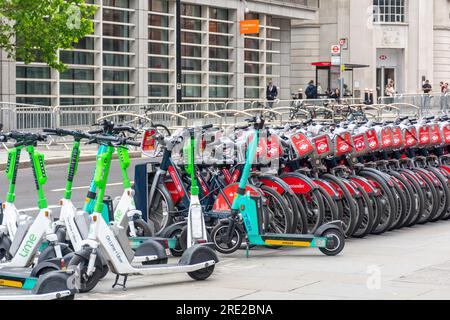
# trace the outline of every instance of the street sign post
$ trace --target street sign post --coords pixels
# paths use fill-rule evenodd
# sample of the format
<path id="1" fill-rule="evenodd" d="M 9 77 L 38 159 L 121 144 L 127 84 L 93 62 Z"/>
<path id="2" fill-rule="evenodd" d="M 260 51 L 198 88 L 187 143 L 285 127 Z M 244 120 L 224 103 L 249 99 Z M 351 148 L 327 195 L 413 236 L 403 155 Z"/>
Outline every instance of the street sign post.
<path id="1" fill-rule="evenodd" d="M 344 90 L 343 81 L 343 67 L 341 55 L 342 47 L 341 42 L 342 44 L 342 38 L 340 42 L 338 45 L 332 45 L 331 48 L 331 62 L 333 66 L 339 66 L 339 70 L 340 76 L 339 75 L 340 99 L 344 98 L 343 97 L 343 88 Z"/>

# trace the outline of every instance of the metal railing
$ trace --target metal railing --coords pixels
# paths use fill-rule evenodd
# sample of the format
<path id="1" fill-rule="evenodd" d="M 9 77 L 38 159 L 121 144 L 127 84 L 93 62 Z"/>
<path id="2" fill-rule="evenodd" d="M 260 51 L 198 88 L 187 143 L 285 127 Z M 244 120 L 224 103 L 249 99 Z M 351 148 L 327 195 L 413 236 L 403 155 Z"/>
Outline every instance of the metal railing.
<path id="1" fill-rule="evenodd" d="M 378 104 L 399 105 L 405 108 L 412 105 L 419 107 L 422 114 L 432 114 L 447 113 L 450 107 L 450 93 L 443 94 L 441 93 L 432 93 L 428 94 L 422 93 L 408 93 L 404 94 L 396 94 L 392 97 L 378 97 Z"/>
<path id="2" fill-rule="evenodd" d="M 34 131 L 47 127 L 53 128 L 60 127 L 65 128 L 88 129 L 101 118 L 110 115 L 115 115 L 114 120 L 118 122 L 127 121 L 129 114 L 145 116 L 154 123 L 158 123 L 171 127 L 209 122 L 224 125 L 228 123 L 234 123 L 257 110 L 264 113 L 274 120 L 281 121 L 304 119 L 307 115 L 326 113 L 329 119 L 338 120 L 340 109 L 351 106 L 363 106 L 361 99 L 350 98 L 338 102 L 332 99 L 300 100 L 241 100 L 222 102 L 213 101 L 201 102 L 166 103 L 114 105 L 77 105 L 45 106 L 0 102 L 0 118 L 5 131 L 15 130 Z M 430 95 L 430 109 L 424 108 L 422 104 L 425 95 L 419 94 L 402 94 L 388 100 L 380 97 L 378 105 L 367 106 L 365 110 L 371 108 L 372 112 L 379 118 L 392 117 L 399 114 L 419 116 L 432 112 L 438 113 L 442 110 L 447 111 L 450 104 L 450 94 L 444 95 Z"/>

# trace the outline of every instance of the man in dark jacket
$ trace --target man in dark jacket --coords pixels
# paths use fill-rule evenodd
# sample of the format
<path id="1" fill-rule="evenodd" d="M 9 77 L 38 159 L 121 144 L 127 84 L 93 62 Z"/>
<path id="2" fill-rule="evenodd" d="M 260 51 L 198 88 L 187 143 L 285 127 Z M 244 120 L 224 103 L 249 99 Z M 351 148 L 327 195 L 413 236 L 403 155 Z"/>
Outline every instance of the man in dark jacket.
<path id="1" fill-rule="evenodd" d="M 266 91 L 266 99 L 268 100 L 268 104 L 271 109 L 273 105 L 273 101 L 277 98 L 278 94 L 278 90 L 276 86 L 275 85 L 274 86 L 272 81 L 269 81 Z"/>
<path id="2" fill-rule="evenodd" d="M 314 81 L 312 80 L 311 80 L 308 85 L 305 91 L 305 96 L 306 94 L 307 99 L 317 99 L 318 97 L 317 87 L 314 85 Z"/>

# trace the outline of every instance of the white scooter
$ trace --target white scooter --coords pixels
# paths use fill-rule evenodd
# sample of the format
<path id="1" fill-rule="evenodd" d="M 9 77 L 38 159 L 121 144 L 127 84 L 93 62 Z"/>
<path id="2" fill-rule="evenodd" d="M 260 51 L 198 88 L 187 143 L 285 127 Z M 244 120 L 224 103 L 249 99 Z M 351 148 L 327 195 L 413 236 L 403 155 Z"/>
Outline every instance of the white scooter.
<path id="1" fill-rule="evenodd" d="M 99 190 L 96 200 L 94 212 L 90 217 L 89 237 L 82 242 L 83 250 L 75 253 L 74 258 L 69 262 L 68 271 L 74 273 L 80 284 L 80 292 L 87 292 L 93 289 L 98 282 L 101 273 L 96 262 L 99 248 L 108 263 L 111 271 L 117 275 L 113 287 L 120 286 L 125 288 L 128 275 L 137 275 L 179 273 L 187 272 L 190 277 L 196 280 L 203 280 L 208 278 L 213 272 L 218 259 L 214 251 L 208 246 L 196 244 L 186 250 L 177 264 L 153 264 L 152 261 L 168 261 L 164 248 L 159 242 L 149 239 L 135 253 L 131 250 L 128 241 L 123 242 L 123 237 L 126 233 L 124 227 L 114 222 L 108 226 L 102 217 L 103 202 L 114 146 L 108 145 L 108 151 L 98 157 L 96 171 L 94 180 Z M 117 137 L 116 145 L 131 145 L 140 146 L 140 143 Z M 120 276 L 124 277 L 123 283 L 119 283 Z"/>

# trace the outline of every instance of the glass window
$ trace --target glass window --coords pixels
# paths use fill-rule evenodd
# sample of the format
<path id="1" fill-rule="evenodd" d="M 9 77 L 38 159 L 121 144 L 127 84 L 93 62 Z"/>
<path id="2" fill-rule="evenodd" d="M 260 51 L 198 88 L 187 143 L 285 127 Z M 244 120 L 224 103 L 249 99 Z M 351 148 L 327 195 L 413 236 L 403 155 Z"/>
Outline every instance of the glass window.
<path id="1" fill-rule="evenodd" d="M 202 21 L 193 19 L 181 18 L 181 28 L 183 29 L 187 29 L 192 30 L 201 31 L 201 29 Z"/>
<path id="2" fill-rule="evenodd" d="M 46 106 L 50 106 L 51 104 L 51 100 L 50 98 L 38 97 L 17 97 L 16 99 L 16 103 L 30 104 L 35 105 Z"/>
<path id="3" fill-rule="evenodd" d="M 209 41 L 210 45 L 223 46 L 229 46 L 229 37 L 225 36 L 217 35 L 209 35 Z"/>
<path id="4" fill-rule="evenodd" d="M 259 58 L 260 53 L 256 51 L 245 51 L 244 56 L 245 54 L 245 61 L 257 61 L 261 60 Z"/>
<path id="5" fill-rule="evenodd" d="M 108 96 L 128 96 L 129 94 L 129 85 L 121 84 L 103 84 L 103 95 Z"/>
<path id="6" fill-rule="evenodd" d="M 202 56 L 202 49 L 201 47 L 193 46 L 189 46 L 183 45 L 182 48 L 182 56 L 197 57 L 201 58 Z"/>
<path id="7" fill-rule="evenodd" d="M 125 55 L 119 55 L 103 53 L 103 65 L 106 66 L 128 67 L 129 67 L 129 56 Z"/>
<path id="8" fill-rule="evenodd" d="M 148 22 L 149 26 L 155 26 L 164 27 L 168 27 L 169 25 L 169 19 L 167 16 L 163 16 L 159 15 L 149 14 Z"/>
<path id="9" fill-rule="evenodd" d="M 249 38 L 245 39 L 245 48 L 250 49 L 259 49 L 259 40 L 255 39 L 247 39 Z"/>
<path id="10" fill-rule="evenodd" d="M 202 76 L 199 74 L 183 74 L 182 77 L 182 82 L 186 84 L 201 84 L 202 82 Z"/>
<path id="11" fill-rule="evenodd" d="M 209 62 L 210 70 L 210 71 L 219 72 L 228 72 L 229 68 L 229 66 L 228 62 L 222 61 L 213 61 L 213 60 Z"/>
<path id="12" fill-rule="evenodd" d="M 104 98 L 103 100 L 103 104 L 110 105 L 128 104 L 130 104 L 131 99 L 122 99 L 108 98 Z"/>
<path id="13" fill-rule="evenodd" d="M 181 3 L 181 14 L 184 16 L 201 17 L 201 6 L 197 5 L 193 5 Z"/>
<path id="14" fill-rule="evenodd" d="M 254 64 L 246 63 L 245 66 L 245 71 L 243 72 L 250 74 L 259 74 L 259 64 Z"/>
<path id="15" fill-rule="evenodd" d="M 158 57 L 149 57 L 149 68 L 160 69 L 168 69 L 169 65 L 169 61 L 168 58 Z"/>
<path id="16" fill-rule="evenodd" d="M 202 62 L 201 60 L 183 59 L 182 60 L 182 70 L 190 70 L 201 71 L 202 69 Z"/>
<path id="17" fill-rule="evenodd" d="M 125 23 L 129 23 L 130 21 L 129 12 L 127 11 L 118 10 L 106 9 L 107 8 L 103 9 L 103 20 L 108 21 L 120 22 Z"/>
<path id="18" fill-rule="evenodd" d="M 91 69 L 69 69 L 59 74 L 61 75 L 60 76 L 60 78 L 63 79 L 86 80 L 94 80 L 94 71 Z"/>
<path id="19" fill-rule="evenodd" d="M 244 84 L 246 86 L 252 86 L 254 87 L 259 86 L 259 77 L 245 77 Z"/>
<path id="20" fill-rule="evenodd" d="M 106 81 L 125 81 L 125 82 L 130 80 L 130 72 L 121 70 L 120 71 L 116 70 L 104 70 L 103 73 L 103 80 Z"/>
<path id="21" fill-rule="evenodd" d="M 228 85 L 229 83 L 229 79 L 228 75 L 210 75 L 209 78 L 209 83 L 213 85 Z"/>
<path id="22" fill-rule="evenodd" d="M 60 104 L 63 105 L 94 105 L 94 99 L 90 98 L 61 98 L 60 100 Z"/>
<path id="23" fill-rule="evenodd" d="M 169 81 L 169 74 L 167 73 L 161 73 L 149 72 L 148 77 L 148 82 L 153 83 L 168 83 Z"/>
<path id="24" fill-rule="evenodd" d="M 90 65 L 94 65 L 94 54 L 92 53 L 87 52 L 65 51 L 61 51 L 60 54 L 60 58 L 63 63 L 68 64 Z"/>
<path id="25" fill-rule="evenodd" d="M 168 1 L 166 0 L 149 0 L 149 11 L 157 12 L 168 13 L 169 11 Z"/>
<path id="26" fill-rule="evenodd" d="M 209 24 L 209 32 L 220 33 L 229 33 L 229 24 L 225 23 L 216 22 L 214 21 L 210 21 Z"/>
<path id="27" fill-rule="evenodd" d="M 229 57 L 229 52 L 227 49 L 215 48 L 210 48 L 209 51 L 209 58 L 214 59 L 228 59 Z"/>
<path id="28" fill-rule="evenodd" d="M 182 43 L 186 43 L 191 44 L 189 43 L 196 44 L 201 44 L 202 42 L 202 34 L 200 33 L 194 33 L 186 32 L 182 32 L 181 35 L 181 39 Z"/>
<path id="29" fill-rule="evenodd" d="M 162 55 L 168 55 L 169 53 L 169 45 L 167 44 L 157 43 L 149 42 L 148 47 L 149 54 Z"/>
<path id="30" fill-rule="evenodd" d="M 105 23 L 103 25 L 103 35 L 107 36 L 116 37 L 129 37 L 130 35 L 130 27 L 121 25 L 117 25 Z"/>
<path id="31" fill-rule="evenodd" d="M 39 95 L 50 95 L 51 93 L 51 84 L 50 82 L 38 81 L 16 81 L 16 93 L 18 94 Z"/>
<path id="32" fill-rule="evenodd" d="M 219 8 L 210 8 L 210 17 L 211 19 L 222 20 L 226 21 L 229 20 L 229 14 L 227 9 Z"/>
<path id="33" fill-rule="evenodd" d="M 192 98 L 201 97 L 201 87 L 187 86 L 183 86 L 182 88 L 182 92 L 184 97 Z"/>
<path id="34" fill-rule="evenodd" d="M 169 95 L 169 88 L 168 86 L 158 85 L 149 85 L 148 91 L 148 95 L 152 97 L 168 97 Z"/>
<path id="35" fill-rule="evenodd" d="M 106 51 L 128 52 L 129 52 L 129 41 L 124 40 L 110 39 L 103 39 L 103 50 Z"/>
<path id="36" fill-rule="evenodd" d="M 78 43 L 73 43 L 73 47 L 77 49 L 81 49 L 94 50 L 94 38 L 89 37 L 86 37 L 79 39 Z"/>
<path id="37" fill-rule="evenodd" d="M 33 78 L 46 79 L 50 79 L 51 75 L 50 68 L 46 67 L 33 67 L 21 66 L 17 66 L 16 69 L 16 77 L 19 78 Z"/>
<path id="38" fill-rule="evenodd" d="M 168 30 L 153 29 L 149 29 L 148 33 L 148 37 L 150 40 L 161 41 L 168 41 L 169 39 L 169 34 Z"/>
<path id="39" fill-rule="evenodd" d="M 374 10 L 373 15 L 374 13 L 374 22 L 402 23 L 406 22 L 405 11 L 406 5 L 405 0 L 374 0 L 373 2 Z"/>
<path id="40" fill-rule="evenodd" d="M 209 97 L 212 98 L 229 98 L 229 88 L 225 87 L 210 87 L 209 90 Z"/>
<path id="41" fill-rule="evenodd" d="M 61 82 L 60 85 L 60 94 L 63 95 L 85 95 L 90 96 L 94 95 L 94 84 L 90 83 L 68 82 Z"/>
<path id="42" fill-rule="evenodd" d="M 260 90 L 257 88 L 245 88 L 245 98 L 248 99 L 258 99 L 261 97 L 259 96 Z"/>
<path id="43" fill-rule="evenodd" d="M 117 7 L 129 8 L 129 0 L 103 0 L 103 4 L 104 6 Z"/>

